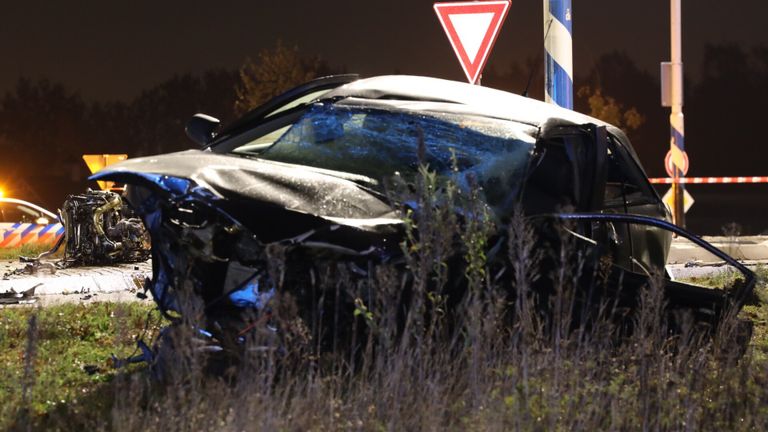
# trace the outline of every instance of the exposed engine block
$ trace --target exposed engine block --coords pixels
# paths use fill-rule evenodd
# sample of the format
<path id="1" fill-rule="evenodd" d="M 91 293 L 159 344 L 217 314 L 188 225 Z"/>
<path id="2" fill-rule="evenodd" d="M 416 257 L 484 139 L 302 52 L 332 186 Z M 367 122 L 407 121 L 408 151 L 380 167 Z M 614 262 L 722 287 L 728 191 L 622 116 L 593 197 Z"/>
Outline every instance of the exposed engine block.
<path id="1" fill-rule="evenodd" d="M 98 265 L 146 261 L 150 255 L 149 239 L 145 227 L 139 218 L 134 217 L 129 207 L 124 204 L 120 194 L 108 191 L 95 191 L 89 189 L 86 193 L 67 196 L 60 213 L 65 230 L 64 238 L 66 243 L 64 259 L 61 264 L 65 266 L 88 265 Z"/>

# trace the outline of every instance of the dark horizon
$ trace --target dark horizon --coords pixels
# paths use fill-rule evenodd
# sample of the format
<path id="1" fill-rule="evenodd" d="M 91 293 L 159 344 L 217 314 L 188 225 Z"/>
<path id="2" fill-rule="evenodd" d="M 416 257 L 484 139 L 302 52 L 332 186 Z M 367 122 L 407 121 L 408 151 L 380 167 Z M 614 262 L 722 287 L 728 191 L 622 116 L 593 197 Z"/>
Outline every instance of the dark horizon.
<path id="1" fill-rule="evenodd" d="M 265 5 L 252 2 L 211 6 L 210 2 L 170 0 L 158 3 L 142 1 L 121 4 L 85 0 L 75 8 L 65 2 L 46 5 L 3 1 L 4 24 L 0 29 L 0 50 L 5 55 L 0 73 L 0 95 L 13 89 L 20 77 L 60 82 L 89 101 L 131 100 L 145 90 L 176 74 L 197 73 L 216 68 L 235 69 L 248 57 L 272 46 L 278 38 L 299 48 L 304 55 L 317 55 L 332 65 L 367 76 L 399 72 L 463 80 L 462 73 L 431 7 L 432 0 L 391 0 L 387 2 L 364 2 L 345 0 L 322 2 L 288 1 Z M 664 0 L 630 8 L 622 2 L 597 0 L 574 4 L 574 74 L 585 74 L 600 55 L 615 51 L 625 52 L 643 70 L 658 78 L 658 63 L 669 58 L 669 5 Z M 683 58 L 689 80 L 697 80 L 706 44 L 732 43 L 746 48 L 768 43 L 768 32 L 762 31 L 762 18 L 768 10 L 768 4 L 754 0 L 723 2 L 704 0 L 683 4 Z M 543 47 L 542 3 L 538 1 L 514 0 L 488 65 L 502 73 L 514 63 L 524 64 L 528 58 L 537 58 Z"/>
<path id="2" fill-rule="evenodd" d="M 331 1 L 320 4 L 289 1 L 266 5 L 247 3 L 212 7 L 205 2 L 170 0 L 156 5 L 143 1 L 126 4 L 81 1 L 75 10 L 69 4 L 20 4 L 4 1 L 4 24 L 0 29 L 0 48 L 5 56 L 0 72 L 0 156 L 0 184 L 14 182 L 37 191 L 28 197 L 54 209 L 67 194 L 85 187 L 87 172 L 79 154 L 118 152 L 134 156 L 160 153 L 195 147 L 184 135 L 183 125 L 192 114 L 203 111 L 221 118 L 226 123 L 234 118 L 236 72 L 246 57 L 255 58 L 260 51 L 274 48 L 277 40 L 299 48 L 302 57 L 319 56 L 331 70 L 345 70 L 366 76 L 395 73 L 426 75 L 463 81 L 465 77 L 432 9 L 432 0 L 392 0 L 388 2 Z M 692 164 L 688 176 L 766 176 L 764 154 L 755 149 L 760 143 L 763 107 L 759 94 L 768 94 L 768 32 L 762 31 L 762 15 L 768 11 L 768 3 L 743 0 L 734 5 L 709 0 L 683 3 L 683 60 L 686 66 L 686 147 Z M 660 106 L 657 65 L 669 57 L 669 2 L 661 1 L 635 8 L 616 1 L 596 0 L 574 4 L 574 51 L 575 93 L 581 85 L 598 86 L 625 108 L 637 108 L 647 122 L 628 134 L 649 176 L 664 176 L 663 159 L 669 145 L 668 109 Z M 482 84 L 519 93 L 525 85 L 533 58 L 542 63 L 543 37 L 542 2 L 514 0 L 488 64 Z M 695 232 L 717 233 L 723 223 L 739 221 L 749 233 L 768 231 L 762 215 L 768 212 L 768 185 L 698 186 L 689 188 L 696 201 L 687 220 Z M 538 63 L 530 95 L 541 99 L 543 67 Z M 576 110 L 591 112 L 584 97 L 576 97 Z M 56 161 L 41 171 L 39 160 Z M 21 77 L 28 80 L 26 87 L 16 88 Z M 225 70 L 202 78 L 203 71 Z M 40 83 L 42 77 L 53 84 Z"/>

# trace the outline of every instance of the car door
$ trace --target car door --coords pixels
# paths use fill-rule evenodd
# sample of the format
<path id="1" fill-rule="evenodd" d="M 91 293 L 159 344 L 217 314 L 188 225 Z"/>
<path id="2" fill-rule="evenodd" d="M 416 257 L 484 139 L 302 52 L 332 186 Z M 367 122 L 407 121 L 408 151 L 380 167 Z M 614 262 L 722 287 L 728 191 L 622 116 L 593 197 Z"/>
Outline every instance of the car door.
<path id="1" fill-rule="evenodd" d="M 666 221 L 670 220 L 668 211 L 650 184 L 647 178 L 624 144 L 615 136 L 609 134 L 606 149 L 606 156 L 604 198 L 601 206 L 596 207 L 592 210 L 607 213 L 643 215 Z M 639 271 L 641 267 L 648 269 L 664 267 L 672 238 L 672 233 L 654 226 L 639 224 L 624 224 L 623 232 L 618 232 L 620 241 L 626 242 L 631 254 L 629 266 L 633 271 Z"/>
<path id="2" fill-rule="evenodd" d="M 590 211 L 602 203 L 604 186 L 606 133 L 604 127 L 591 124 L 577 125 L 555 121 L 551 121 L 542 125 L 536 144 L 535 154 L 530 167 L 522 199 L 523 206 L 527 214 L 551 213 L 567 208 L 580 212 Z"/>
<path id="3" fill-rule="evenodd" d="M 526 187 L 523 206 L 528 214 L 550 213 L 562 209 L 569 208 L 576 212 L 600 212 L 608 214 L 636 214 L 668 220 L 668 213 L 635 160 L 627 149 L 627 145 L 608 132 L 605 127 L 593 124 L 575 125 L 554 121 L 543 124 L 537 144 L 537 154 Z M 613 262 L 631 271 L 643 271 L 664 266 L 671 241 L 671 233 L 653 226 L 623 224 L 619 226 L 609 221 L 579 228 L 583 234 L 602 244 Z"/>
<path id="4" fill-rule="evenodd" d="M 692 314 L 696 322 L 715 325 L 730 311 L 738 311 L 753 297 L 756 280 L 755 274 L 744 265 L 699 237 L 667 221 L 652 217 L 632 214 L 614 213 L 557 214 L 557 219 L 575 222 L 588 222 L 593 225 L 610 223 L 621 231 L 625 231 L 625 225 L 631 226 L 630 231 L 638 231 L 642 227 L 651 227 L 661 232 L 670 238 L 674 235 L 687 239 L 690 243 L 710 254 L 712 262 L 721 269 L 721 277 L 714 278 L 715 286 L 696 283 L 696 277 L 679 278 L 664 271 L 664 267 L 653 269 L 650 273 L 639 267 L 634 270 L 612 263 L 608 280 L 604 284 L 609 296 L 619 296 L 619 303 L 630 308 L 636 308 L 640 292 L 652 284 L 652 278 L 663 276 L 662 280 L 666 305 L 669 312 L 682 311 Z M 596 281 L 589 278 L 602 272 L 590 272 L 589 266 L 600 265 L 603 246 L 589 239 L 577 237 L 587 251 L 596 251 L 591 264 L 587 263 L 585 286 L 592 286 Z"/>
<path id="5" fill-rule="evenodd" d="M 0 199 L 0 248 L 5 248 L 21 246 L 27 244 L 52 244 L 61 234 L 60 230 L 61 225 L 57 224 L 53 214 L 40 208 L 33 204 L 11 198 Z"/>

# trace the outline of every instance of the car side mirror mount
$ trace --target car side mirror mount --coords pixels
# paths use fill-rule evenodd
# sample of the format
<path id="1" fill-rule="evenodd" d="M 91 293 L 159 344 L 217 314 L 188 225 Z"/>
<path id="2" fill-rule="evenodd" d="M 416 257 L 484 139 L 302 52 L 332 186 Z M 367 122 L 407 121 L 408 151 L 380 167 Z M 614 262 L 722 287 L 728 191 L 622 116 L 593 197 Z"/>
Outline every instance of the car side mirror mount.
<path id="1" fill-rule="evenodd" d="M 186 124 L 185 129 L 187 136 L 202 147 L 210 143 L 215 137 L 221 125 L 220 120 L 208 115 L 200 113 L 196 113 Z"/>

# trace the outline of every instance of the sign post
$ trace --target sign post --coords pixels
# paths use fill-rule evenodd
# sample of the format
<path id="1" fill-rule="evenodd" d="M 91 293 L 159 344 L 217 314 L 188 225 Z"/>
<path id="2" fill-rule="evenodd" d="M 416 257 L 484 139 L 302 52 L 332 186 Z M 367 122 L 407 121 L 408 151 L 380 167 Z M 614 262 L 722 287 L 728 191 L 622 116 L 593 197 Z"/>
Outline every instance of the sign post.
<path id="1" fill-rule="evenodd" d="M 573 109 L 573 72 L 572 49 L 572 13 L 571 0 L 544 0 L 544 31 L 545 65 L 545 101 L 569 109 Z"/>
<path id="2" fill-rule="evenodd" d="M 479 84 L 481 75 L 512 1 L 510 0 L 493 1 L 434 3 L 434 9 L 470 84 Z"/>
<path id="3" fill-rule="evenodd" d="M 685 212 L 684 205 L 685 189 L 684 184 L 680 181 L 688 172 L 688 157 L 685 151 L 684 138 L 683 91 L 683 66 L 681 58 L 681 0 L 670 0 L 671 48 L 671 61 L 662 63 L 662 106 L 671 107 L 670 120 L 670 148 L 668 156 L 672 166 L 668 168 L 668 174 L 673 178 L 672 193 L 674 200 L 672 210 L 674 223 L 681 227 L 685 227 Z M 665 161 L 665 167 L 671 165 Z"/>

